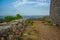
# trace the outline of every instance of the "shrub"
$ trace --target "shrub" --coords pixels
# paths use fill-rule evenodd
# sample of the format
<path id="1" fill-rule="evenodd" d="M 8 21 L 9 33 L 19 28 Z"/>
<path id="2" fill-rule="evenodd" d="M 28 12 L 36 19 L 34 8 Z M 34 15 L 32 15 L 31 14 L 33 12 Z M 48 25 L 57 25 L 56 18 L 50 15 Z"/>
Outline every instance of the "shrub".
<path id="1" fill-rule="evenodd" d="M 7 22 L 9 22 L 13 20 L 20 19 L 22 18 L 22 16 L 18 14 L 14 17 L 12 16 L 7 16 L 3 19 Z"/>
<path id="2" fill-rule="evenodd" d="M 16 17 L 17 19 L 21 19 L 23 17 L 19 14 L 17 14 Z"/>
<path id="3" fill-rule="evenodd" d="M 6 16 L 5 19 L 6 22 L 9 22 L 16 19 L 15 17 L 11 16 Z"/>

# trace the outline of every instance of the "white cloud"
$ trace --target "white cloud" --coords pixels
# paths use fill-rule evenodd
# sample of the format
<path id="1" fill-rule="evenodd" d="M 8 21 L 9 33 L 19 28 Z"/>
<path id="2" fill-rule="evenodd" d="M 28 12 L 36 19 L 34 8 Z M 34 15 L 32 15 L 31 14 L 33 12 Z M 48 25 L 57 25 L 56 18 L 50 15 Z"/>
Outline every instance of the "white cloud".
<path id="1" fill-rule="evenodd" d="M 13 6 L 16 7 L 20 7 L 21 5 L 28 4 L 36 4 L 36 6 L 46 6 L 50 3 L 44 2 L 30 2 L 27 0 L 21 0 L 23 1 L 18 0 L 14 2 L 13 1 Z M 42 0 L 40 0 L 40 1 L 41 1 Z"/>
<path id="2" fill-rule="evenodd" d="M 23 0 L 23 2 L 27 2 L 29 0 Z"/>
<path id="3" fill-rule="evenodd" d="M 22 2 L 18 1 L 14 2 L 13 1 L 13 6 L 16 7 L 20 6 L 21 4 L 22 6 Z"/>
<path id="4" fill-rule="evenodd" d="M 36 6 L 48 6 L 49 3 L 45 2 L 39 2 L 41 3 L 37 3 Z"/>

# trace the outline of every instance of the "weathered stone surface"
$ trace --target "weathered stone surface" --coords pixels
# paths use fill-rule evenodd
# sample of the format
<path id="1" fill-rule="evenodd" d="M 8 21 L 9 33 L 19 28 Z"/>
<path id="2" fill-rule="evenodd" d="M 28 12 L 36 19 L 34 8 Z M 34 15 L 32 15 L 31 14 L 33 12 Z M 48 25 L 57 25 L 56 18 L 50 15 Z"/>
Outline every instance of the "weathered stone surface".
<path id="1" fill-rule="evenodd" d="M 60 25 L 60 0 L 51 0 L 50 12 L 50 17 L 52 22 L 56 24 Z"/>
<path id="2" fill-rule="evenodd" d="M 24 19 L 20 19 L 22 20 L 15 20 L 10 22 L 6 25 L 4 24 L 0 24 L 0 38 L 4 37 L 5 39 L 6 40 L 16 40 L 18 37 L 22 35 L 23 31 L 24 31 L 26 26 L 25 25 L 26 23 Z M 8 24 L 9 24 L 9 25 L 8 26 Z M 3 25 L 4 25 L 4 26 L 3 27 Z"/>

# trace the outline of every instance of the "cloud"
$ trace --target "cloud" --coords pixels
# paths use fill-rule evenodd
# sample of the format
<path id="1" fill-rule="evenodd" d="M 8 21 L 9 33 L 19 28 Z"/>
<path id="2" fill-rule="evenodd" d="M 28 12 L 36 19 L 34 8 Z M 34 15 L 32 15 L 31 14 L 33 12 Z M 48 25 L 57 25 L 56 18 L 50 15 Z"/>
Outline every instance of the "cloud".
<path id="1" fill-rule="evenodd" d="M 41 3 L 37 3 L 36 6 L 48 6 L 49 3 L 45 2 L 39 2 Z"/>
<path id="2" fill-rule="evenodd" d="M 20 7 L 21 5 L 28 4 L 35 4 L 37 6 L 46 6 L 50 3 L 44 2 L 41 0 L 39 1 L 41 2 L 30 2 L 27 0 L 21 0 L 23 1 L 18 0 L 14 2 L 13 1 L 13 6 L 16 7 Z"/>
<path id="3" fill-rule="evenodd" d="M 27 2 L 29 0 L 23 0 L 23 2 Z"/>
<path id="4" fill-rule="evenodd" d="M 12 3 L 14 7 L 18 7 L 18 6 L 22 5 L 22 2 L 18 1 L 16 1 Z"/>

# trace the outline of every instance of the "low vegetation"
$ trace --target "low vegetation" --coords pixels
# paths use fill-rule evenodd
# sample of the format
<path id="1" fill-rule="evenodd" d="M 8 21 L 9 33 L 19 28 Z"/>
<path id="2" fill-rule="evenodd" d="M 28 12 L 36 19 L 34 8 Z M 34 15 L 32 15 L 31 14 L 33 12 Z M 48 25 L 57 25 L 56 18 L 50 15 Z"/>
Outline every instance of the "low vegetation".
<path id="1" fill-rule="evenodd" d="M 28 26 L 32 26 L 34 22 L 32 21 L 34 20 L 28 19 L 27 18 L 27 22 L 26 20 Z"/>
<path id="2" fill-rule="evenodd" d="M 16 16 L 8 16 L 4 17 L 4 19 L 1 18 L 0 21 L 0 23 L 7 22 L 9 22 L 13 20 L 22 19 L 23 18 L 20 14 L 16 14 Z"/>
<path id="3" fill-rule="evenodd" d="M 46 25 L 53 26 L 53 23 L 50 21 L 45 21 L 45 23 Z"/>
<path id="4" fill-rule="evenodd" d="M 11 16 L 7 16 L 4 18 L 6 22 L 9 22 L 16 19 L 15 17 Z"/>
<path id="5" fill-rule="evenodd" d="M 19 14 L 17 14 L 16 17 L 16 19 L 22 19 L 23 17 Z"/>
<path id="6" fill-rule="evenodd" d="M 52 26 L 54 24 L 49 20 L 49 16 L 45 16 L 42 18 L 39 19 L 43 22 L 41 23 L 44 23 L 46 25 Z"/>
<path id="7" fill-rule="evenodd" d="M 55 26 L 60 26 L 57 24 L 55 24 L 50 21 L 52 20 L 49 20 L 49 16 L 45 16 L 43 19 L 45 20 L 42 20 L 42 23 L 46 24 L 44 25 Z"/>
<path id="8" fill-rule="evenodd" d="M 16 39 L 18 40 L 23 40 L 23 38 L 21 36 Z"/>

